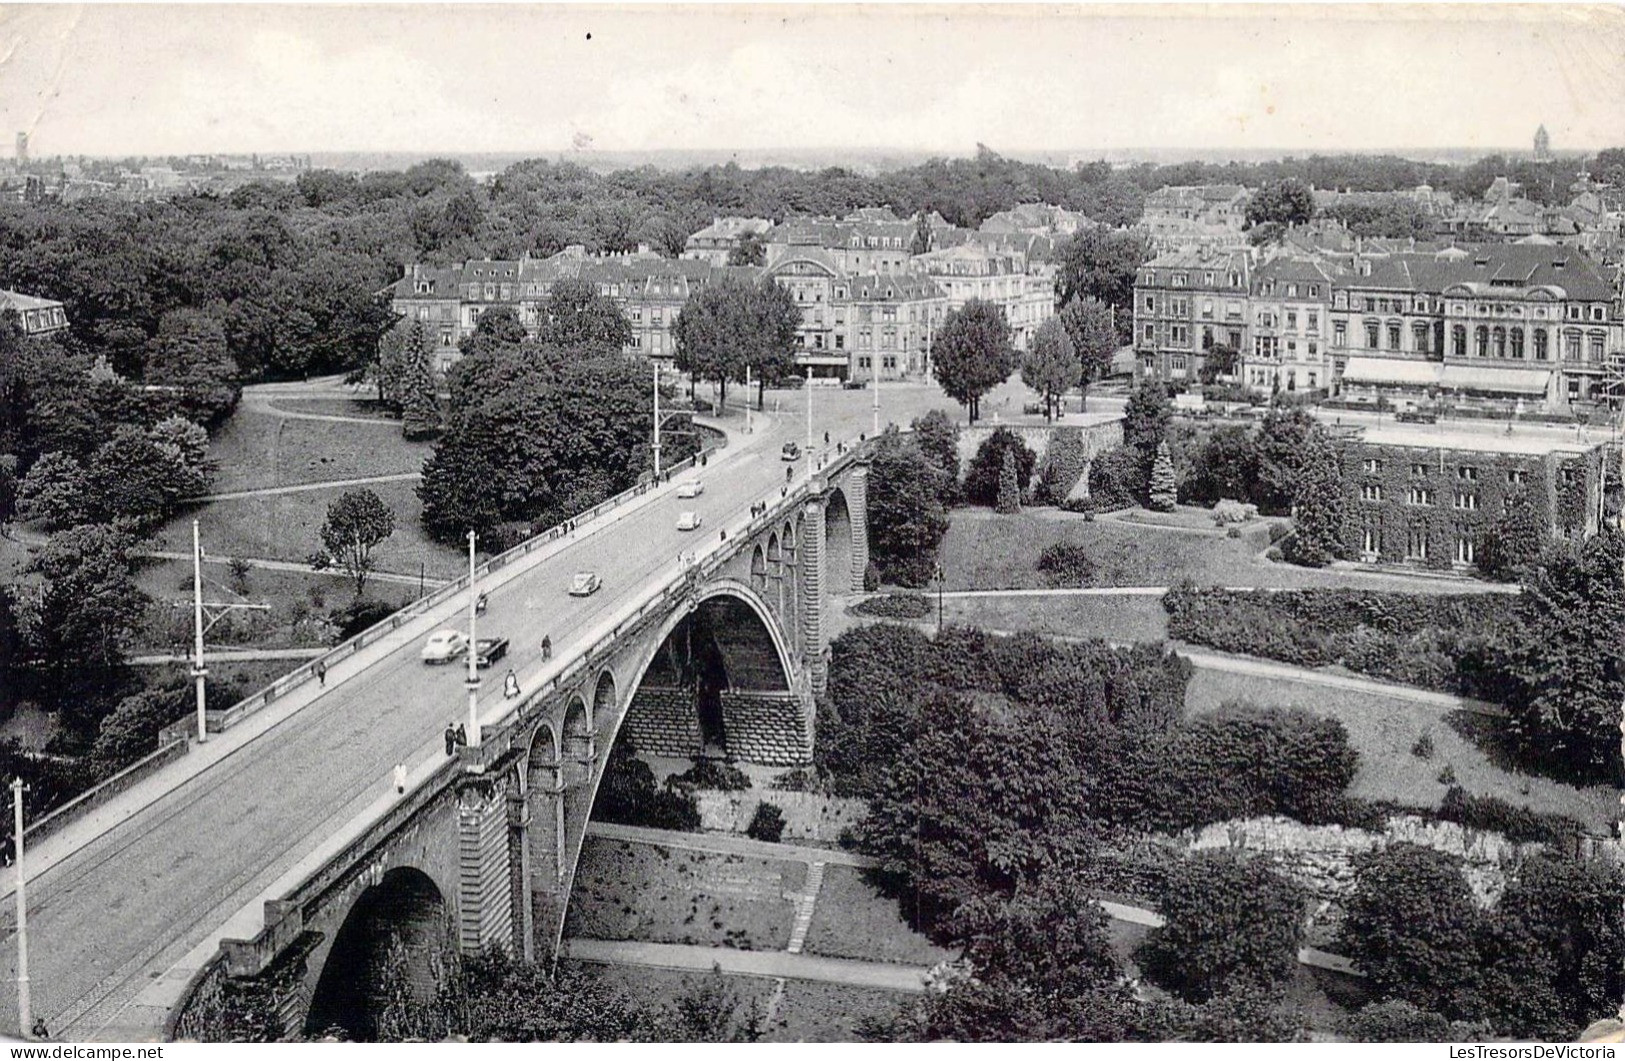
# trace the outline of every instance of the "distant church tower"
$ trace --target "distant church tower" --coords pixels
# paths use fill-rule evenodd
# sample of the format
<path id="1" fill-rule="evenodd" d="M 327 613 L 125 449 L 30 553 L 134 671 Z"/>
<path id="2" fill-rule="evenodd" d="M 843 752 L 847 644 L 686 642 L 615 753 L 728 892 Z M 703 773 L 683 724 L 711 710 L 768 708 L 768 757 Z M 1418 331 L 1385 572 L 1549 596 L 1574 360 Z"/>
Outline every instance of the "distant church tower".
<path id="1" fill-rule="evenodd" d="M 1538 127 L 1534 137 L 1533 161 L 1538 162 L 1547 162 L 1551 160 L 1549 136 L 1543 124 Z"/>
<path id="2" fill-rule="evenodd" d="M 15 145 L 15 155 L 18 166 L 25 166 L 29 160 L 28 148 L 29 140 L 28 133 L 20 131 L 16 134 Z"/>

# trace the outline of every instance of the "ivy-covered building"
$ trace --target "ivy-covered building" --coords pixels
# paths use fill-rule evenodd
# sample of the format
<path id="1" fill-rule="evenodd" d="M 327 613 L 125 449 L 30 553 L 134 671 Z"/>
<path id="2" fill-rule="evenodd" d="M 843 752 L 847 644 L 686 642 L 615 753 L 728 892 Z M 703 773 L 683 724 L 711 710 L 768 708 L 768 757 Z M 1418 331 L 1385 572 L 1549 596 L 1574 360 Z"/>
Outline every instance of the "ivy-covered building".
<path id="1" fill-rule="evenodd" d="M 1342 446 L 1344 496 L 1344 543 L 1348 556 L 1373 562 L 1391 562 L 1440 569 L 1473 567 L 1513 495 L 1523 490 L 1554 539 L 1579 538 L 1598 532 L 1604 510 L 1604 469 L 1610 457 L 1617 467 L 1618 451 L 1602 444 L 1519 436 L 1452 436 L 1442 445 L 1423 431 L 1399 427 L 1367 429 Z"/>

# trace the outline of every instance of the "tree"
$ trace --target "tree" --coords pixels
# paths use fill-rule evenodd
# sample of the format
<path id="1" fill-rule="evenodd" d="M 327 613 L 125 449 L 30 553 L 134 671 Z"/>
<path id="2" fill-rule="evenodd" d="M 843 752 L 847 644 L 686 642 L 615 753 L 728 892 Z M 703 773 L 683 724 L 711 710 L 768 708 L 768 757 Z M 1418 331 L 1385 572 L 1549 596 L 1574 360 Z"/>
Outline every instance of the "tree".
<path id="1" fill-rule="evenodd" d="M 216 316 L 194 310 L 178 309 L 165 314 L 160 320 L 158 334 L 148 343 L 144 378 L 149 385 L 170 388 L 176 392 L 176 408 L 188 418 L 200 424 L 210 425 L 220 423 L 235 407 L 242 391 L 237 381 L 238 368 L 228 349 L 225 330 Z"/>
<path id="2" fill-rule="evenodd" d="M 747 266 L 760 267 L 766 264 L 766 247 L 761 235 L 755 232 L 747 232 L 742 235 L 728 252 L 727 261 L 728 266 Z"/>
<path id="3" fill-rule="evenodd" d="M 1019 513 L 1021 509 L 1021 489 L 1018 485 L 1015 455 L 1008 447 L 1003 453 L 998 482 L 998 490 L 994 511 L 1006 515 Z"/>
<path id="4" fill-rule="evenodd" d="M 125 660 L 125 649 L 149 601 L 136 584 L 130 553 L 134 542 L 124 530 L 109 525 L 87 524 L 59 531 L 36 554 L 28 570 L 41 579 L 41 591 L 32 609 L 20 617 L 24 639 L 61 695 L 71 724 L 83 726 L 96 705 L 76 697 L 75 692 L 98 693 L 114 685 Z"/>
<path id="5" fill-rule="evenodd" d="M 40 457 L 21 480 L 17 489 L 17 516 L 24 521 L 40 520 L 47 529 L 59 529 L 87 521 L 89 514 L 88 481 L 81 463 L 69 453 L 51 452 Z"/>
<path id="6" fill-rule="evenodd" d="M 1061 245 L 1058 251 L 1058 269 L 1056 277 L 1056 304 L 1064 307 L 1075 298 L 1090 297 L 1115 309 L 1118 345 L 1131 340 L 1134 283 L 1139 267 L 1152 256 L 1148 243 L 1137 234 L 1100 228 L 1081 229 Z"/>
<path id="7" fill-rule="evenodd" d="M 1625 987 L 1625 874 L 1604 862 L 1585 862 L 1555 855 L 1527 858 L 1491 913 L 1486 931 L 1483 965 L 1488 1016 L 1497 1029 L 1512 1037 L 1571 1041 L 1590 1022 L 1614 1014 Z"/>
<path id="8" fill-rule="evenodd" d="M 1517 610 L 1520 631 L 1517 644 L 1511 646 L 1513 687 L 1506 701 L 1509 733 L 1525 758 L 1562 777 L 1602 782 L 1619 781 L 1619 705 L 1625 697 L 1625 580 L 1621 573 L 1625 542 L 1617 530 L 1609 527 L 1581 542 L 1555 545 L 1525 579 Z"/>
<path id="9" fill-rule="evenodd" d="M 1077 350 L 1061 319 L 1052 317 L 1043 322 L 1036 331 L 1021 363 L 1021 376 L 1025 384 L 1043 396 L 1046 419 L 1051 419 L 1059 409 L 1061 396 L 1069 389 L 1078 384 L 1081 376 L 1081 365 Z"/>
<path id="10" fill-rule="evenodd" d="M 547 965 L 518 962 L 501 950 L 491 949 L 461 961 L 461 992 L 468 1039 L 478 1042 L 541 1043 L 572 1042 L 671 1042 L 677 1033 L 668 1022 L 612 989 L 606 980 L 565 964 L 552 971 Z"/>
<path id="11" fill-rule="evenodd" d="M 1084 411 L 1088 385 L 1110 374 L 1114 354 L 1122 344 L 1115 320 L 1116 314 L 1111 306 L 1091 296 L 1072 297 L 1063 307 L 1058 316 L 1078 355 L 1080 370 L 1080 412 Z"/>
<path id="12" fill-rule="evenodd" d="M 483 350 L 515 346 L 527 341 L 528 334 L 516 310 L 512 306 L 498 305 L 487 308 L 479 314 L 473 332 L 459 341 L 459 353 L 464 357 L 469 357 Z M 580 282 L 565 280 L 556 282 L 553 291 L 556 298 L 561 287 Z"/>
<path id="13" fill-rule="evenodd" d="M 1419 1008 L 1411 1003 L 1398 1000 L 1368 1003 L 1356 1012 L 1345 1016 L 1340 1023 L 1339 1031 L 1349 1041 L 1363 1043 L 1442 1043 L 1474 1041 L 1488 1038 L 1488 1029 L 1449 1020 L 1440 1014 Z"/>
<path id="14" fill-rule="evenodd" d="M 925 585 L 933 571 L 938 549 L 949 525 L 942 498 L 942 472 L 919 442 L 889 431 L 876 448 L 870 466 L 867 497 L 867 516 L 871 556 L 886 580 L 904 586 Z"/>
<path id="15" fill-rule="evenodd" d="M 101 521 L 126 520 L 135 529 L 146 531 L 160 524 L 197 483 L 195 475 L 171 453 L 166 453 L 140 428 L 128 425 L 118 429 L 110 439 L 96 449 L 86 467 L 86 489 L 90 516 Z"/>
<path id="16" fill-rule="evenodd" d="M 554 282 L 550 296 L 539 310 L 537 338 L 539 342 L 566 348 L 589 345 L 621 350 L 632 346 L 633 334 L 630 323 L 613 300 L 599 293 L 596 285 L 582 280 L 566 279 Z"/>
<path id="17" fill-rule="evenodd" d="M 1346 503 L 1340 453 L 1335 443 L 1318 426 L 1309 435 L 1293 491 L 1294 533 L 1282 543 L 1283 556 L 1291 562 L 1305 566 L 1322 567 L 1343 554 Z"/>
<path id="18" fill-rule="evenodd" d="M 913 436 L 921 451 L 933 464 L 941 474 L 939 481 L 939 499 L 944 506 L 952 505 L 958 499 L 960 460 L 958 451 L 960 434 L 958 426 L 943 410 L 932 410 L 913 421 L 911 425 Z"/>
<path id="19" fill-rule="evenodd" d="M 1166 391 L 1160 383 L 1146 378 L 1131 392 L 1124 408 L 1123 430 L 1123 445 L 1138 456 L 1137 479 L 1133 493 L 1142 498 L 1149 485 L 1150 474 L 1158 449 L 1165 440 L 1172 417 L 1172 407 Z"/>
<path id="20" fill-rule="evenodd" d="M 1018 497 L 1026 495 L 1036 461 L 1036 454 L 1009 428 L 1001 427 L 994 430 L 978 449 L 967 469 L 964 482 L 964 496 L 969 503 L 993 507 L 999 503 L 1003 471 L 1006 453 L 1012 454 Z"/>
<path id="21" fill-rule="evenodd" d="M 1232 377 L 1236 374 L 1240 361 L 1239 351 L 1234 347 L 1219 342 L 1206 349 L 1199 375 L 1200 381 L 1207 386 L 1215 383 L 1221 376 Z"/>
<path id="22" fill-rule="evenodd" d="M 1274 872 L 1265 858 L 1239 859 L 1228 852 L 1198 852 L 1177 863 L 1170 874 L 1157 904 L 1165 925 L 1153 930 L 1135 957 L 1150 978 L 1190 1002 L 1201 1003 L 1239 988 L 1258 988 L 1269 992 L 1278 990 L 1295 971 L 1302 930 L 1305 896 L 1299 887 Z"/>
<path id="23" fill-rule="evenodd" d="M 212 478 L 215 465 L 209 454 L 209 443 L 207 431 L 195 422 L 180 416 L 169 416 L 150 429 L 149 437 L 154 445 L 168 460 L 174 485 L 173 490 L 179 499 L 198 496 L 206 492 Z"/>
<path id="24" fill-rule="evenodd" d="M 1477 554 L 1477 566 L 1484 575 L 1499 581 L 1516 581 L 1539 559 L 1551 536 L 1529 492 L 1519 487 L 1506 496 L 1504 510 L 1494 521 L 1480 542 Z"/>
<path id="25" fill-rule="evenodd" d="M 1257 480 L 1257 452 L 1250 430 L 1240 426 L 1225 426 L 1214 429 L 1195 450 L 1187 477 L 1181 491 L 1191 503 L 1210 506 L 1223 499 L 1249 501 L 1253 498 Z"/>
<path id="26" fill-rule="evenodd" d="M 1477 1013 L 1476 980 L 1480 963 L 1477 940 L 1481 920 L 1458 861 L 1436 851 L 1408 843 L 1397 843 L 1355 857 L 1356 884 L 1346 906 L 1340 948 L 1366 975 L 1376 999 L 1400 999 L 1451 1018 L 1471 1019 Z"/>
<path id="27" fill-rule="evenodd" d="M 792 366 L 795 334 L 801 315 L 789 293 L 771 279 L 754 285 L 731 277 L 707 285 L 689 299 L 680 312 L 673 332 L 677 343 L 676 366 L 697 378 L 717 383 L 721 399 L 725 403 L 728 382 L 743 382 L 747 364 L 763 384 L 784 377 Z"/>
<path id="28" fill-rule="evenodd" d="M 471 528 L 484 535 L 504 524 L 547 525 L 572 516 L 635 484 L 650 462 L 649 429 L 652 412 L 648 362 L 616 353 L 553 363 L 518 348 L 484 353 L 457 363 L 450 374 L 446 429 L 426 463 L 419 488 L 425 527 L 437 541 L 456 542 Z"/>
<path id="29" fill-rule="evenodd" d="M 1292 226 L 1305 224 L 1313 217 L 1315 210 L 1313 194 L 1302 182 L 1291 177 L 1264 185 L 1248 202 L 1245 213 L 1246 222 L 1249 227 L 1272 222 Z"/>
<path id="30" fill-rule="evenodd" d="M 1298 481 L 1311 445 L 1311 437 L 1317 429 L 1316 421 L 1305 409 L 1295 407 L 1290 409 L 1272 408 L 1266 416 L 1255 442 L 1257 457 L 1257 486 L 1254 498 L 1262 511 L 1268 514 L 1285 514 L 1289 512 L 1298 489 Z"/>
<path id="31" fill-rule="evenodd" d="M 373 567 L 373 549 L 393 533 L 395 519 L 393 511 L 370 489 L 363 488 L 346 492 L 329 505 L 320 533 L 321 540 L 329 556 L 334 557 L 354 582 L 356 597 L 362 596 L 365 581 Z"/>
<path id="32" fill-rule="evenodd" d="M 1172 512 L 1176 504 L 1177 487 L 1171 455 L 1165 438 L 1158 446 L 1151 469 L 1148 485 L 1149 506 L 1152 510 L 1162 512 Z"/>
<path id="33" fill-rule="evenodd" d="M 910 243 L 910 255 L 916 256 L 930 252 L 933 248 L 934 242 L 934 234 L 932 230 L 928 213 L 922 208 L 916 215 L 915 231 Z"/>
<path id="34" fill-rule="evenodd" d="M 949 396 L 968 408 L 970 422 L 978 420 L 980 398 L 1008 378 L 1015 366 L 1014 353 L 1010 345 L 1010 332 L 1002 307 L 982 299 L 972 299 L 959 309 L 949 313 L 935 339 L 931 351 L 933 375 Z"/>
<path id="35" fill-rule="evenodd" d="M 441 419 L 438 404 L 438 384 L 429 351 L 425 332 L 420 324 L 414 323 L 408 333 L 402 355 L 402 366 L 399 381 L 403 436 L 408 440 L 415 441 L 432 437 L 440 431 Z"/>

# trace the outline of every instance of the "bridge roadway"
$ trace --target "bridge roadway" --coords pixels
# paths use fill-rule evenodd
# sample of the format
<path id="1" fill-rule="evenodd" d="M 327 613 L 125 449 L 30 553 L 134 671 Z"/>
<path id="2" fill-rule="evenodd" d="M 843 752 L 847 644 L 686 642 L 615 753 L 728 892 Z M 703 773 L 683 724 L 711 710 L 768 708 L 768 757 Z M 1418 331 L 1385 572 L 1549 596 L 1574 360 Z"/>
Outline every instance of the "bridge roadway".
<path id="1" fill-rule="evenodd" d="M 466 629 L 466 598 L 444 605 L 364 670 L 348 674 L 339 666 L 318 698 L 30 877 L 28 895 L 33 1008 L 55 1038 L 85 1040 L 120 1023 L 119 1015 L 146 984 L 169 968 L 360 810 L 386 792 L 395 763 L 412 766 L 442 754 L 445 724 L 466 717 L 465 666 L 428 667 L 418 655 L 429 630 L 448 625 Z M 541 673 L 540 639 L 550 634 L 556 661 L 569 658 L 588 630 L 636 597 L 650 574 L 676 565 L 679 552 L 716 538 L 720 526 L 744 519 L 752 502 L 775 495 L 786 479 L 779 446 L 806 436 L 797 401 L 781 417 L 757 417 L 755 434 L 738 435 L 697 474 L 707 485 L 702 498 L 679 499 L 670 485 L 643 506 L 518 573 L 503 571 L 486 580 L 489 608 L 480 621 L 481 636 L 510 636 L 510 664 L 522 677 Z M 16 1032 L 14 915 L 9 895 L 4 904 L 0 996 L 0 1029 Z M 868 428 L 868 410 L 850 402 L 819 416 L 818 427 L 842 438 Z M 574 571 L 599 571 L 604 589 L 589 598 L 571 598 L 566 591 Z M 503 665 L 487 671 L 481 693 L 482 713 L 500 703 Z M 677 516 L 686 508 L 703 512 L 705 526 L 696 534 L 676 531 Z M 798 481 L 809 473 L 805 456 L 794 465 Z"/>

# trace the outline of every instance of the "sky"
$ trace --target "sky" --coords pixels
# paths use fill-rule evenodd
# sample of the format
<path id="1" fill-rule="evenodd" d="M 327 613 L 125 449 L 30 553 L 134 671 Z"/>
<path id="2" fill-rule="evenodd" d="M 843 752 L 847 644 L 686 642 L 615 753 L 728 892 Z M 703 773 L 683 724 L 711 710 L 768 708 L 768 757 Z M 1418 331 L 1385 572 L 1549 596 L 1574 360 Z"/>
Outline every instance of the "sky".
<path id="1" fill-rule="evenodd" d="M 970 153 L 980 141 L 1000 151 L 1159 148 L 1325 151 L 1450 147 L 1526 147 L 1541 122 L 1560 151 L 1625 144 L 1625 7 L 1571 5 L 1048 7 L 1008 5 L 488 6 L 445 4 L 336 6 L 0 5 L 0 130 L 29 132 L 34 156 L 320 151 L 513 152 L 847 148 Z"/>

